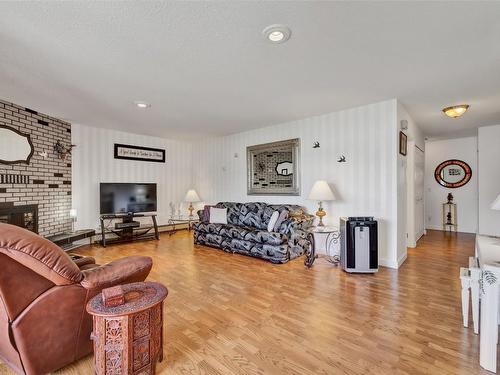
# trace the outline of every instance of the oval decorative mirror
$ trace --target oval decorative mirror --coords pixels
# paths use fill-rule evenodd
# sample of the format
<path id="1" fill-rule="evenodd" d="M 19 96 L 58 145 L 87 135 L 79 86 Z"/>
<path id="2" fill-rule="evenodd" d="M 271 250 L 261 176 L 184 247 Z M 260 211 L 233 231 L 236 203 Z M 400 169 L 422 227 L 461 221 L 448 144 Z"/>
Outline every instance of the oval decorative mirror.
<path id="1" fill-rule="evenodd" d="M 434 176 L 437 182 L 442 186 L 448 188 L 457 188 L 463 186 L 469 182 L 471 178 L 472 174 L 471 167 L 465 162 L 460 160 L 452 159 L 443 162 L 439 164 L 435 170 Z"/>
<path id="2" fill-rule="evenodd" d="M 34 152 L 34 148 L 30 136 L 20 132 L 17 129 L 2 125 L 0 125 L 0 164 L 16 164 L 23 163 L 28 164 Z"/>

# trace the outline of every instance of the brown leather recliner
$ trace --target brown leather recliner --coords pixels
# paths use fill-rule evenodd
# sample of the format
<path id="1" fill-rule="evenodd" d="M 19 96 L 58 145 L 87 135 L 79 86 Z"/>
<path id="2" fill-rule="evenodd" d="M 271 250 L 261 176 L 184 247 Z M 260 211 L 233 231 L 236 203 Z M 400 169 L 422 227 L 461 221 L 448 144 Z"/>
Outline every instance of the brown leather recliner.
<path id="1" fill-rule="evenodd" d="M 83 258 L 76 263 L 61 249 L 51 242 L 27 230 L 7 224 L 0 224 L 0 358 L 19 374 L 38 375 L 56 370 L 92 352 L 92 343 L 90 339 L 92 320 L 85 308 L 88 300 L 97 294 L 104 288 L 120 284 L 143 281 L 148 275 L 152 266 L 151 257 L 135 256 L 120 259 L 99 267 L 92 258 Z"/>

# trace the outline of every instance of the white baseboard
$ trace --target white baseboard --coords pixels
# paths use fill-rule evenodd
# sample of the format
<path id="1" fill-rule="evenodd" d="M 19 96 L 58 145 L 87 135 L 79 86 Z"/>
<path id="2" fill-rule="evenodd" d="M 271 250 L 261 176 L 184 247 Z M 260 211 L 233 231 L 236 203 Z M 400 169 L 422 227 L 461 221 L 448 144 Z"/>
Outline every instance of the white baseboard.
<path id="1" fill-rule="evenodd" d="M 398 259 L 398 268 L 401 267 L 402 264 L 406 261 L 407 257 L 407 252 L 405 252 L 405 253 L 401 255 Z"/>
<path id="2" fill-rule="evenodd" d="M 426 229 L 442 231 L 444 231 L 442 226 L 427 226 L 427 228 Z M 457 232 L 464 233 L 469 233 L 476 234 L 476 232 L 474 231 L 464 231 L 464 230 L 460 228 L 459 227 Z"/>
<path id="3" fill-rule="evenodd" d="M 380 258 L 379 261 L 379 266 L 387 267 L 388 268 L 397 269 L 404 263 L 407 258 L 407 254 L 406 252 L 400 256 L 397 261 L 393 260 L 389 260 L 385 258 Z"/>
<path id="4" fill-rule="evenodd" d="M 384 267 L 396 269 L 398 268 L 398 264 L 396 261 L 390 260 L 384 258 L 380 258 L 379 261 L 379 266 L 383 266 Z"/>
<path id="5" fill-rule="evenodd" d="M 430 225 L 426 227 L 426 230 L 438 230 L 442 231 L 443 229 L 443 227 L 441 226 L 436 226 Z"/>
<path id="6" fill-rule="evenodd" d="M 414 239 L 414 241 L 408 241 L 407 246 L 410 248 L 415 248 L 417 247 L 417 243 L 420 238 L 424 235 L 426 231 L 424 230 L 419 233 L 417 233 Z"/>

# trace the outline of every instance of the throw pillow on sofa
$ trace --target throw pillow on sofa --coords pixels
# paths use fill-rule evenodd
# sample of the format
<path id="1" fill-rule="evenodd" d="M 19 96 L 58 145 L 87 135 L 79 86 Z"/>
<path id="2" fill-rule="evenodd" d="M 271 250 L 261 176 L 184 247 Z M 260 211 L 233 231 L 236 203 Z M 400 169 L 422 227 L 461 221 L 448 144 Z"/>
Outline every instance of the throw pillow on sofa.
<path id="1" fill-rule="evenodd" d="M 267 231 L 269 232 L 273 232 L 277 221 L 279 217 L 279 213 L 278 211 L 274 211 L 273 214 L 272 214 L 267 227 Z"/>
<path id="2" fill-rule="evenodd" d="M 283 210 L 280 214 L 275 224 L 274 228 L 274 232 L 278 232 L 281 225 L 288 217 L 288 212 L 287 210 Z"/>
<path id="3" fill-rule="evenodd" d="M 202 222 L 209 223 L 210 221 L 210 208 L 215 207 L 216 206 L 206 205 L 205 205 L 203 210 L 202 217 Z"/>
<path id="4" fill-rule="evenodd" d="M 210 207 L 210 214 L 209 221 L 210 223 L 219 224 L 227 224 L 227 208 L 220 208 Z"/>

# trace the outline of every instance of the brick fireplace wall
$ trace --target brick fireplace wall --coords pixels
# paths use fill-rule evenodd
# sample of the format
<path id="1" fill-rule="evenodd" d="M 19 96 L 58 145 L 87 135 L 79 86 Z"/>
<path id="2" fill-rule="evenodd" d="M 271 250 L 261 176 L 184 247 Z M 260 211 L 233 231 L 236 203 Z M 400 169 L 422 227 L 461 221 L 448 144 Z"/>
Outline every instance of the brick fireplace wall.
<path id="1" fill-rule="evenodd" d="M 69 147 L 71 143 L 71 124 L 27 108 L 15 104 L 0 100 L 0 125 L 8 126 L 30 135 L 34 148 L 34 153 L 29 164 L 16 164 L 12 165 L 0 164 L 0 207 L 7 207 L 11 205 L 38 205 L 38 230 L 41 235 L 46 236 L 63 232 L 71 229 L 71 220 L 69 216 L 69 211 L 71 207 L 71 155 L 67 156 L 66 160 L 62 160 L 54 150 L 54 146 L 58 140 L 65 146 Z M 46 152 L 47 156 L 39 155 Z"/>

